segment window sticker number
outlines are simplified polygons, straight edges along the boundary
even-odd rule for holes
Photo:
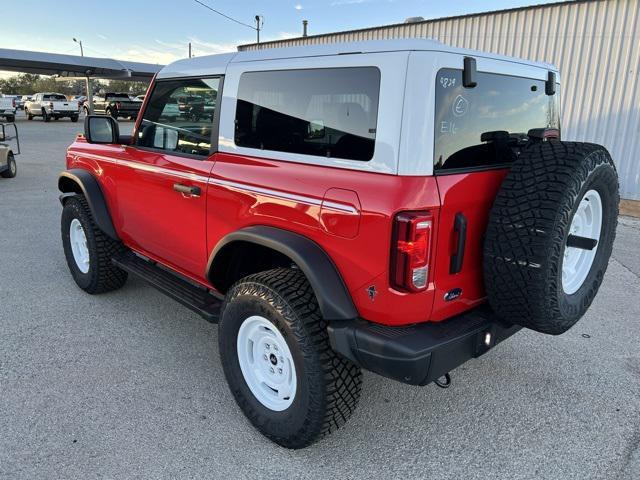
[[[456,78],[452,77],[440,77],[440,82],[444,89],[445,88],[454,87],[456,83]]]

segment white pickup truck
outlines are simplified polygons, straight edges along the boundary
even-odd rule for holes
[[[0,94],[0,118],[5,117],[6,121],[11,123],[15,121],[16,106],[15,99],[11,97],[6,97]]]
[[[68,101],[65,95],[57,93],[36,93],[33,97],[31,101],[25,103],[25,111],[28,120],[32,120],[36,116],[42,116],[45,122],[49,122],[52,118],[56,120],[65,117],[69,117],[72,122],[77,122],[79,117],[79,106],[77,101]]]

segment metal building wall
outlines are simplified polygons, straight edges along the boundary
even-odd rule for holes
[[[640,0],[583,0],[562,3],[403,24],[262,43],[259,48],[266,48],[346,41],[411,37],[428,37],[456,46],[553,63],[560,68],[562,79],[561,97],[562,105],[563,139],[568,140],[589,141],[605,145],[612,154],[619,172],[621,197],[640,201]],[[241,45],[240,50],[258,49],[258,45]]]

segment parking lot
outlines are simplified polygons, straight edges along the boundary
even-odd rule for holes
[[[470,362],[452,373],[453,385],[448,389],[406,386],[365,372],[361,404],[345,427],[306,450],[291,451],[275,446],[259,434],[242,415],[226,386],[218,355],[216,327],[132,277],[122,290],[93,297],[78,289],[68,272],[60,241],[57,175],[64,167],[64,151],[83,123],[27,121],[21,112],[17,120],[22,146],[16,179],[0,179],[0,478],[323,478],[431,478],[640,479],[640,220],[620,219],[614,252],[602,288],[590,310],[577,326],[558,338],[525,330],[479,359]],[[121,129],[131,128],[132,122],[124,121]]]

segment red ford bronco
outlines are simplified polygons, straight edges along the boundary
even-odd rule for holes
[[[265,436],[288,448],[305,447],[345,423],[357,405],[361,388],[361,368],[413,385],[448,384],[450,370],[488,351],[523,327],[554,335],[565,332],[586,312],[602,282],[614,240],[619,200],[617,174],[607,150],[599,145],[560,141],[559,76],[554,66],[449,47],[431,40],[398,40],[285,48],[211,56],[179,61],[164,68],[152,82],[131,136],[119,134],[118,122],[106,116],[87,116],[84,133],[67,149],[67,169],[59,177],[62,205],[61,234],[68,266],[78,286],[93,295],[123,287],[129,273],[136,275],[210,321],[219,323],[219,350],[229,387],[246,416]],[[187,97],[207,114],[186,116],[175,105]]]

